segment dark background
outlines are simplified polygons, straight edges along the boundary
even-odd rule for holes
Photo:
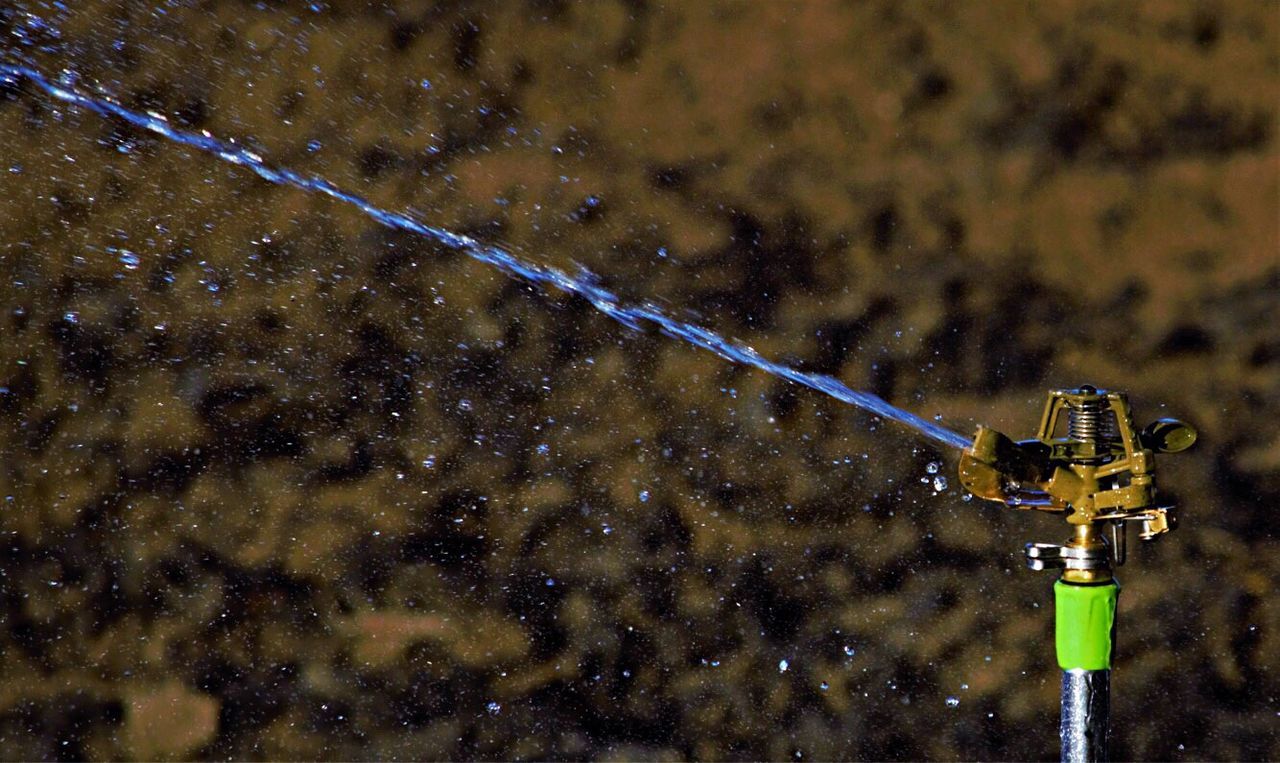
[[[0,756],[7,758],[1054,758],[1059,674],[1052,655],[1051,576],[1023,570],[1021,545],[1064,538],[1062,519],[963,501],[953,479],[956,455],[890,423],[654,334],[634,335],[572,297],[540,293],[431,243],[382,229],[358,214],[113,122],[55,105],[27,84],[0,85]],[[132,2],[10,3],[0,11],[3,56],[79,74],[81,87],[168,115],[175,124],[253,143],[274,160],[552,265],[589,268],[627,298],[657,300],[771,356],[827,373],[967,433],[981,421],[1021,438],[1034,430],[1047,388],[1091,383],[1129,391],[1140,421],[1173,414],[1200,427],[1197,449],[1160,460],[1162,496],[1178,502],[1181,526],[1123,567],[1112,752],[1120,759],[1278,758],[1275,507],[1280,506],[1280,353],[1276,113],[1280,27],[1275,3],[438,3]],[[952,484],[935,489],[931,462]]]

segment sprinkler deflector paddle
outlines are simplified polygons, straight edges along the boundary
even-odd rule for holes
[[[979,427],[972,444],[962,452],[959,468],[960,482],[973,496],[1019,508],[1062,514],[1073,530],[1066,543],[1028,543],[1025,552],[1028,565],[1032,570],[1061,569],[1061,577],[1055,584],[1055,636],[1057,660],[1062,671],[1061,757],[1063,761],[1106,761],[1109,728],[1110,672],[1113,657],[1119,587],[1112,570],[1125,562],[1127,526],[1136,522],[1141,540],[1153,540],[1174,527],[1170,506],[1156,504],[1155,454],[1180,452],[1193,445],[1198,434],[1190,425],[1173,419],[1159,419],[1140,431],[1135,428],[1126,395],[1085,386],[1078,389],[1050,391],[1036,437],[1018,442],[988,427]]]

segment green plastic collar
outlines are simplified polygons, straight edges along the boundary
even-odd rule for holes
[[[1119,587],[1114,581],[1103,585],[1081,585],[1066,583],[1060,580],[1055,583],[1055,628],[1057,660],[1061,669],[1106,670],[1111,668],[1116,609]]]

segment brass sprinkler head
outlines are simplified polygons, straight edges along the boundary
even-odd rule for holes
[[[1075,532],[1067,544],[1029,544],[1026,553],[1031,569],[1064,568],[1063,579],[1077,584],[1111,580],[1111,566],[1122,564],[1125,557],[1125,529],[1128,522],[1140,522],[1142,540],[1151,540],[1172,529],[1171,506],[1156,506],[1154,453],[1179,453],[1196,442],[1196,429],[1175,419],[1159,419],[1138,432],[1125,394],[1084,386],[1078,389],[1050,391],[1036,437],[1017,442],[997,431],[980,425],[972,445],[962,453],[959,468],[960,483],[974,496],[1020,508],[1064,514]],[[1110,538],[1105,540],[1101,531],[1110,528]],[[1059,427],[1065,410],[1065,427]]]

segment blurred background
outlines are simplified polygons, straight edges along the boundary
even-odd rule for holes
[[[1023,569],[1022,544],[1066,537],[1061,518],[965,501],[954,479],[956,453],[836,401],[653,334],[630,333],[576,298],[537,291],[456,253],[109,119],[57,105],[25,81],[0,84],[0,754],[5,759],[1051,759],[1057,756],[1058,671],[1052,651],[1051,575]],[[1019,438],[1033,434],[1047,388],[1087,383],[1129,391],[1140,423],[1171,414],[1200,427],[1196,449],[1160,460],[1162,496],[1178,503],[1179,530],[1132,552],[1121,576],[1119,657],[1113,680],[1113,756],[1122,759],[1273,759],[1280,757],[1276,511],[1280,501],[1280,205],[1276,143],[1280,23],[1275,3],[393,2],[18,2],[0,8],[0,54],[188,128],[243,141],[274,161],[553,266],[588,269],[629,300],[652,300],[783,361],[823,372],[966,434],[983,422]]]

